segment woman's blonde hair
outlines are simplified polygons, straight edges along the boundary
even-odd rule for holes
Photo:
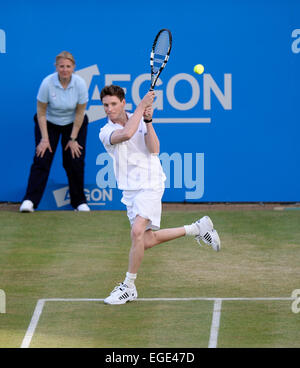
[[[56,56],[56,61],[55,65],[57,65],[60,59],[66,59],[70,60],[73,64],[74,66],[75,64],[75,60],[73,56],[70,52],[64,51],[63,51]]]

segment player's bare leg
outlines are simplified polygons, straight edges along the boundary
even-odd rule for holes
[[[113,290],[110,296],[103,301],[107,304],[123,304],[137,298],[137,291],[134,283],[146,249],[149,249],[157,245],[186,235],[195,237],[200,245],[200,240],[209,245],[216,251],[220,250],[221,243],[217,232],[213,227],[213,223],[209,217],[205,216],[190,225],[186,225],[182,227],[163,229],[156,231],[146,230],[149,220],[145,219],[140,216],[137,216],[132,226],[131,233],[132,244],[129,255],[129,265],[125,280]]]
[[[174,228],[162,229],[157,231],[147,230],[144,235],[144,244],[145,250],[153,247],[156,245],[172,240],[179,238],[186,235],[186,232],[184,227],[177,227],[179,228]]]
[[[216,251],[219,251],[221,246],[220,239],[217,232],[213,227],[213,224],[211,220],[208,216],[205,216],[200,219],[194,223],[190,225],[186,225],[182,227],[164,229],[156,231],[149,230],[145,232],[144,239],[144,244],[145,250],[153,247],[159,244],[181,237],[186,235],[195,237],[199,244],[201,246],[200,240],[209,245]]]
[[[134,283],[137,276],[137,272],[141,264],[142,260],[144,256],[144,234],[146,230],[149,220],[145,219],[140,216],[137,216],[132,226],[131,231],[131,237],[132,243],[131,248],[129,254],[129,262],[128,271],[125,278],[123,282],[116,286],[109,296],[104,301],[105,304],[124,304],[129,301],[135,300],[138,296],[136,288]]]
[[[141,264],[142,260],[144,256],[144,237],[145,233],[149,220],[137,215],[131,229],[131,239],[132,243],[131,248],[129,254],[129,262],[128,273],[136,274]]]

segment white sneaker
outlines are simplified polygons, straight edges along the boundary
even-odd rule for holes
[[[21,205],[19,211],[24,213],[33,212],[34,212],[34,205],[32,201],[28,200],[24,200]]]
[[[90,210],[89,206],[85,203],[83,203],[79,205],[76,210],[78,211],[85,212],[89,212]]]
[[[212,250],[219,251],[221,248],[221,244],[219,236],[217,232],[213,227],[213,224],[211,220],[208,216],[204,216],[195,223],[197,226],[199,230],[199,234],[195,238],[201,247],[201,244],[200,240],[209,245],[214,249]]]
[[[109,297],[107,297],[104,301],[105,304],[116,305],[124,304],[127,302],[135,300],[137,297],[137,291],[135,286],[130,288],[125,284],[124,283],[120,283],[119,285],[114,288]]]

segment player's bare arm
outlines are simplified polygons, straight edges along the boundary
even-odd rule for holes
[[[118,122],[125,126],[123,129],[119,129],[113,132],[111,138],[111,143],[114,144],[120,143],[128,140],[134,135],[138,128],[141,119],[146,109],[152,105],[155,95],[153,91],[151,91],[146,94],[137,107],[135,111],[131,117],[126,121]],[[125,108],[125,100],[124,102],[123,111],[127,118],[124,108]],[[105,101],[106,97],[103,99],[104,109],[105,107]],[[112,122],[117,122],[116,120]]]
[[[144,121],[147,122],[148,120],[148,123],[146,123],[147,129],[147,134],[145,134],[145,142],[148,149],[150,153],[157,154],[159,154],[160,150],[160,143],[154,128],[152,124],[153,108],[152,106],[146,109],[143,116],[144,117]]]

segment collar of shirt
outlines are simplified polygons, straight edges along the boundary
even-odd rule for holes
[[[59,88],[64,89],[61,84],[59,80],[58,74],[56,71],[54,74],[54,85]],[[71,79],[71,80],[67,88],[67,89],[75,87],[74,86],[74,79],[72,74]]]

